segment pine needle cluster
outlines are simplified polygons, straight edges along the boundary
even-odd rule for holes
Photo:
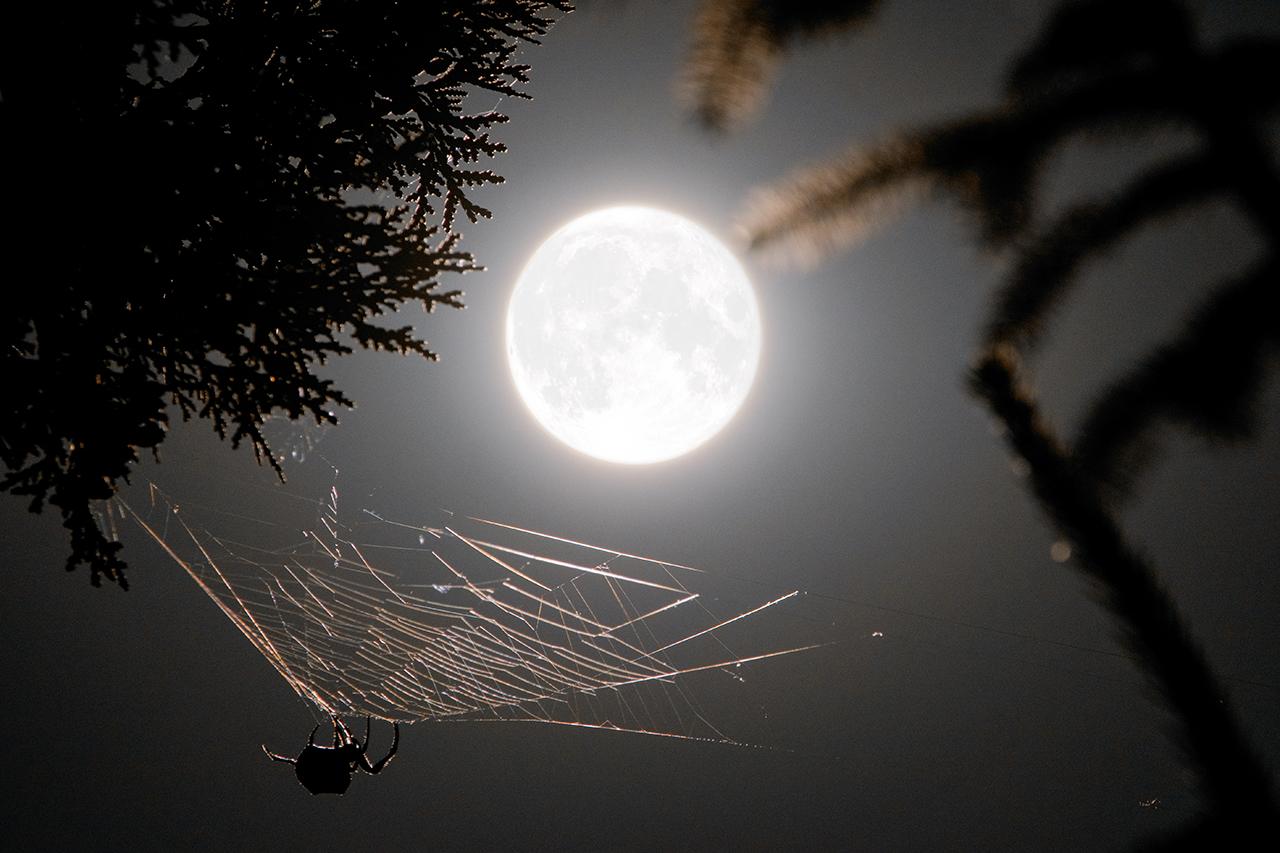
[[[483,163],[505,149],[490,133],[507,118],[493,107],[503,97],[523,97],[529,68],[518,61],[518,48],[544,34],[566,2],[534,0],[441,0],[425,3],[324,0],[143,0],[94,4],[12,3],[0,41],[0,136],[4,138],[3,182],[10,196],[5,311],[0,312],[0,367],[7,385],[0,411],[0,489],[58,507],[72,538],[68,569],[87,563],[94,584],[105,578],[125,585],[119,544],[104,534],[92,511],[93,502],[111,496],[145,449],[156,450],[172,415],[205,419],[234,446],[247,441],[262,461],[279,468],[261,429],[272,413],[327,423],[350,399],[314,368],[356,346],[436,358],[410,326],[387,324],[385,317],[405,305],[461,307],[461,291],[440,289],[442,278],[478,268],[458,244],[457,220],[490,216],[472,197],[473,190],[503,180]]]

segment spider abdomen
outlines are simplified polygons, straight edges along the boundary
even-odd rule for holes
[[[299,756],[295,765],[295,771],[299,782],[313,794],[331,793],[343,795],[350,785],[352,774],[352,762],[358,760],[358,755],[350,758],[347,754],[354,751],[349,747],[329,748],[317,746],[307,746]]]

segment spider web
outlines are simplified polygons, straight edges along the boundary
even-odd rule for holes
[[[399,522],[364,508],[353,521],[340,516],[336,484],[324,501],[307,502],[315,515],[307,528],[290,527],[296,539],[283,543],[246,542],[215,531],[152,484],[144,512],[118,500],[114,509],[120,519],[131,518],[188,574],[301,698],[325,716],[372,716],[387,720],[523,720],[738,744],[710,723],[683,685],[691,674],[719,670],[736,677],[741,665],[814,647],[758,648],[745,655],[730,650],[725,635],[799,593],[795,591],[762,599],[745,608],[717,614],[704,595],[708,574],[697,569],[490,520],[445,513],[436,525]]]

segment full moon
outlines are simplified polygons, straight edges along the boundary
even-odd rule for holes
[[[618,463],[641,464],[663,461],[685,454],[720,431],[741,406],[751,388],[760,355],[761,327],[755,296],[746,274],[734,255],[708,231],[680,215],[644,207],[614,207],[582,215],[553,233],[537,249],[519,277],[507,312],[506,341],[510,368],[517,391],[538,422],[561,441],[590,456]]]

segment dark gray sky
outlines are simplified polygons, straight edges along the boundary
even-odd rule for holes
[[[357,778],[346,798],[312,798],[257,748],[299,749],[313,716],[186,575],[139,535],[126,534],[133,587],[127,595],[60,571],[65,545],[55,517],[29,517],[18,499],[0,501],[8,568],[0,629],[10,742],[0,822],[24,849],[165,850],[735,850],[1092,850],[1119,847],[1192,818],[1197,805],[1150,690],[1116,651],[1108,622],[1071,571],[1049,559],[1051,539],[981,409],[964,392],[964,370],[1000,263],[972,249],[968,226],[947,206],[922,206],[859,247],[805,272],[747,257],[766,331],[761,367],[749,401],[722,434],[686,457],[645,468],[600,463],[558,444],[528,416],[508,377],[502,343],[503,310],[518,271],[545,235],[576,214],[611,204],[651,204],[687,215],[727,238],[748,191],[803,164],[911,123],[957,114],[995,101],[1004,64],[1039,27],[1046,4],[987,2],[943,12],[921,0],[892,0],[868,32],[824,42],[790,60],[762,117],[729,139],[708,139],[682,115],[673,94],[694,5],[686,2],[587,3],[531,51],[533,103],[506,101],[508,154],[495,164],[508,183],[486,197],[496,218],[466,230],[466,245],[489,270],[465,278],[468,308],[419,321],[441,364],[361,353],[332,371],[360,403],[318,447],[339,469],[344,502],[406,518],[442,505],[711,569],[709,585],[733,602],[773,589],[806,588],[808,600],[761,615],[767,643],[820,639],[834,646],[750,667],[742,683],[711,674],[687,683],[717,725],[771,749],[738,748],[534,725],[418,725],[405,729],[399,758],[381,778]],[[1263,402],[1264,432],[1255,444],[1223,449],[1177,434],[1124,518],[1224,675],[1255,745],[1280,769],[1280,688],[1280,665],[1280,390],[1273,382]],[[1240,216],[1223,206],[1147,231],[1094,267],[1055,324],[1038,376],[1048,412],[1069,428],[1101,384],[1173,331],[1209,285],[1253,260],[1259,247]],[[247,484],[270,482],[246,453],[231,454],[199,424],[173,431],[161,464],[142,471],[185,500],[235,507]],[[1106,190],[1155,153],[1191,143],[1171,137],[1140,149],[1074,144],[1049,172],[1050,199]],[[1214,36],[1280,27],[1274,3],[1196,4]],[[294,490],[326,482],[314,469],[296,476]]]

